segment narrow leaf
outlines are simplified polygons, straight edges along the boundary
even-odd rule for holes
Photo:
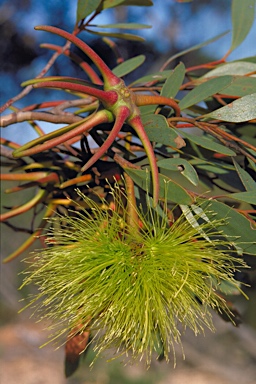
[[[173,71],[169,70],[164,71],[158,72],[157,72],[153,74],[144,76],[138,79],[131,84],[130,83],[130,87],[132,85],[145,83],[153,81],[162,82],[166,80],[167,78]]]
[[[233,162],[239,177],[243,184],[246,190],[252,192],[253,190],[256,195],[256,183],[253,179],[249,174],[250,173],[246,172],[233,158]]]
[[[211,79],[208,81],[201,84],[196,87],[191,91],[180,101],[179,105],[181,109],[182,110],[192,106],[198,103],[219,92],[232,83],[233,77],[231,76],[226,76],[224,77],[220,77]]]
[[[86,28],[86,31],[92,34],[100,36],[115,38],[119,38],[127,40],[136,41],[145,41],[145,39],[144,38],[133,34],[123,33],[116,33],[93,31],[90,29]]]
[[[213,77],[229,75],[237,75],[242,76],[256,71],[256,63],[250,62],[240,61],[237,61],[233,62],[222,64],[218,66],[212,70],[206,73],[202,78],[206,78]]]
[[[229,31],[226,31],[204,42],[191,47],[180,52],[170,57],[163,67],[165,67],[171,62],[179,57],[183,56],[186,54],[202,48],[216,41],[229,33]]]
[[[235,156],[236,154],[235,152],[221,144],[217,143],[212,139],[202,136],[198,136],[189,134],[186,132],[182,131],[182,136],[183,136],[199,146],[208,149],[212,151],[230,156]]]
[[[124,3],[125,0],[104,0],[103,3],[103,9],[116,7],[120,5],[124,5],[121,3]]]
[[[90,27],[106,28],[121,29],[148,29],[152,28],[152,26],[144,24],[136,23],[118,23],[116,24],[110,24],[98,25],[94,25],[90,24]]]
[[[141,116],[143,115],[154,114],[155,110],[156,110],[156,106],[154,105],[147,105],[143,106],[140,106],[139,108]]]
[[[227,195],[229,197],[233,199],[237,200],[251,204],[255,204],[256,206],[256,190],[252,191],[250,191],[235,193]]]
[[[119,65],[112,70],[112,71],[116,76],[121,77],[131,72],[140,66],[144,62],[146,57],[143,55],[139,55],[124,62]]]
[[[184,204],[189,205],[193,202],[192,198],[185,189],[175,182],[169,178],[161,174],[159,174],[160,189],[159,194],[160,198],[166,199],[175,203],[180,204]],[[139,170],[127,168],[125,170],[139,187],[148,192],[152,194],[152,189],[150,173],[148,170]]]
[[[231,242],[237,242],[237,245],[243,249],[247,253],[256,254],[256,229],[253,229],[250,221],[243,215],[237,212],[237,211],[223,203],[215,200],[210,201],[205,201],[200,205],[203,209],[208,211],[208,217],[211,219],[220,219],[227,218],[228,222],[217,228],[223,232],[223,234],[229,238]]]
[[[154,3],[150,0],[104,0],[103,5],[103,9],[116,7],[119,6],[152,6],[153,4]]]
[[[241,97],[254,93],[256,93],[256,78],[254,77],[248,77],[236,76],[238,77],[233,77],[233,81],[230,86],[229,86],[222,91],[225,95],[228,95]]]
[[[211,118],[229,122],[236,122],[236,123],[248,121],[256,118],[256,93],[248,95],[236,100],[229,104],[208,114],[204,115],[205,118]]]
[[[95,11],[100,4],[101,2],[101,0],[78,0],[77,7],[77,19],[76,21],[78,22],[83,19],[85,18],[94,11]]]
[[[172,97],[174,98],[178,92],[181,85],[182,85],[185,75],[185,71],[186,71],[185,67],[183,63],[179,63],[172,72],[167,78],[163,86],[161,91],[161,95],[167,97]]]
[[[248,34],[254,22],[255,18],[255,0],[232,0],[232,36],[231,51],[238,47],[244,40]]]
[[[247,57],[239,59],[239,61],[251,62],[256,63],[256,56],[250,56],[248,57]]]
[[[179,172],[190,181],[193,185],[197,186],[199,181],[197,173],[193,166],[186,160],[181,158],[168,158],[170,159],[165,159],[157,161],[158,167],[173,171],[177,171]]]
[[[122,5],[129,6],[151,6],[153,5],[153,1],[151,0],[125,0]]]
[[[160,143],[166,145],[177,147],[175,140],[177,140],[178,135],[176,131],[172,128],[170,128],[164,116],[160,115],[150,114],[152,115],[143,115],[142,118],[142,122],[145,130],[148,136],[149,140],[155,142]]]
[[[217,174],[221,174],[220,175],[224,174],[228,174],[229,171],[222,165],[218,163],[211,162],[197,159],[192,159],[191,161],[190,159],[190,163],[196,166],[196,168]]]

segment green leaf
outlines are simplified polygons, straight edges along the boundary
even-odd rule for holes
[[[241,97],[254,93],[256,93],[256,78],[254,77],[244,77],[241,76],[237,77],[233,77],[233,81],[230,86],[229,86],[223,90],[224,95],[229,95]]]
[[[252,161],[253,160],[247,157],[247,159],[252,169],[256,172],[256,164]]]
[[[213,77],[229,75],[237,75],[242,76],[252,72],[256,72],[256,63],[251,62],[239,61],[234,61],[236,62],[232,62],[220,65],[214,69],[206,73],[202,78],[206,78]]]
[[[165,65],[165,67],[172,61],[178,58],[179,57],[183,56],[186,54],[194,51],[204,47],[216,41],[229,33],[229,31],[226,31],[204,42],[191,47],[180,52],[170,57]]]
[[[153,4],[154,3],[150,0],[104,0],[103,5],[103,9],[116,7],[119,6],[132,6],[130,5],[137,6],[152,6]]]
[[[193,166],[186,160],[181,158],[171,158],[167,159],[164,159],[157,161],[158,167],[163,168],[168,170],[177,171],[179,172],[190,181],[193,185],[197,186],[199,181],[197,173]]]
[[[101,0],[78,0],[77,7],[77,19],[76,21],[78,22],[83,19],[85,18],[94,11],[95,11],[100,4],[101,2]]]
[[[156,109],[156,105],[146,105],[144,106],[140,106],[139,108],[141,116],[143,115],[154,114],[154,113]]]
[[[159,174],[160,189],[159,193],[161,198],[166,199],[175,203],[180,204],[184,204],[189,205],[193,202],[192,198],[185,189],[175,182],[169,178],[161,174]],[[150,177],[150,172],[147,170],[140,170],[125,168],[125,170],[130,176],[137,185],[147,192],[152,193],[152,187]]]
[[[233,199],[237,200],[251,204],[255,204],[256,206],[256,190],[252,191],[249,191],[236,193],[228,194],[227,196]]]
[[[214,283],[218,291],[220,291],[226,295],[240,295],[241,293],[241,289],[240,289],[236,286],[235,286],[231,283],[228,281],[222,281],[220,282],[213,278],[212,277],[213,282]]]
[[[229,122],[235,122],[237,123],[251,120],[256,118],[256,93],[252,93],[254,94],[247,95],[241,98],[236,100],[229,104],[212,112],[203,116],[206,118],[211,118]]]
[[[117,29],[148,29],[152,28],[152,26],[144,24],[134,23],[118,23],[116,24],[110,24],[98,25],[94,25],[90,24],[90,27],[106,28]]]
[[[167,78],[163,86],[161,91],[161,95],[167,97],[172,97],[174,98],[178,92],[181,85],[182,85],[185,75],[185,71],[186,71],[185,67],[183,63],[179,63],[172,72]]]
[[[144,55],[141,55],[134,57],[122,63],[113,69],[112,71],[116,76],[121,77],[131,72],[140,66],[144,62],[146,57]]]
[[[153,1],[151,0],[125,0],[122,5],[129,6],[151,6],[153,5]]]
[[[160,115],[150,114],[152,115],[144,115],[141,117],[144,128],[150,141],[160,143],[165,145],[177,147],[177,143],[176,141],[179,136],[173,128],[170,128],[164,116]]]
[[[92,34],[100,36],[115,38],[118,38],[133,41],[145,41],[145,39],[144,38],[133,34],[123,33],[117,33],[105,32],[93,31],[90,29],[86,28],[86,31]]]
[[[208,81],[201,84],[196,87],[191,91],[180,101],[179,106],[182,110],[192,106],[198,103],[219,92],[232,83],[234,77],[230,76],[226,76],[224,77],[219,77],[211,79]]]
[[[225,204],[215,200],[205,201],[199,206],[205,210],[207,210],[207,216],[211,219],[220,219],[227,218],[229,222],[218,227],[228,239],[232,242],[237,242],[237,245],[243,249],[247,253],[256,254],[256,229],[253,229],[250,221],[244,216]]]
[[[103,3],[103,9],[109,8],[116,7],[120,5],[122,5],[122,3],[126,0],[104,0]]]
[[[232,51],[240,45],[244,40],[248,34],[254,22],[255,18],[255,0],[233,0],[232,3],[232,41],[230,50]]]
[[[209,172],[211,172],[217,174],[228,174],[229,172],[229,170],[224,168],[222,165],[214,162],[205,161],[200,159],[194,159],[190,160],[190,163],[196,166],[196,168]]]
[[[155,82],[156,81],[160,83],[161,82],[165,81],[168,76],[174,71],[171,70],[165,70],[167,71],[157,72],[155,73],[150,75],[144,76],[138,79],[131,84],[130,83],[130,87],[131,85],[147,83],[153,81]]]
[[[246,172],[233,158],[233,162],[239,177],[243,184],[246,190],[252,192],[253,190],[255,195],[256,193],[256,183],[253,179],[249,174],[250,173]]]
[[[239,59],[238,61],[240,61],[251,62],[256,63],[256,56],[250,56],[248,57]]]
[[[182,136],[183,136],[188,139],[192,142],[202,147],[218,153],[224,154],[230,156],[235,156],[236,154],[235,152],[221,144],[217,143],[212,139],[202,136],[198,136],[189,134],[186,132],[182,131]]]

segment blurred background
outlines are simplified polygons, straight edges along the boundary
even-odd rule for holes
[[[220,319],[217,315],[213,314],[217,331],[196,337],[187,331],[183,338],[183,345],[187,359],[183,360],[182,351],[177,350],[177,367],[173,369],[174,362],[154,362],[148,371],[143,363],[124,367],[119,359],[108,363],[103,359],[99,359],[91,370],[89,366],[93,358],[93,352],[89,351],[78,372],[71,378],[66,380],[63,371],[64,352],[62,348],[55,351],[52,345],[39,349],[47,338],[46,324],[37,324],[29,318],[29,310],[17,315],[23,305],[21,301],[27,292],[17,290],[22,280],[18,273],[25,267],[21,261],[26,255],[6,265],[1,265],[0,336],[1,384],[12,384],[18,382],[22,384],[88,384],[92,383],[103,384],[187,384],[232,384],[256,384],[256,309],[255,289],[249,290],[250,298],[249,302],[242,297],[233,298],[242,315],[243,323],[238,329]],[[126,79],[127,83],[144,74],[159,70],[163,63],[174,54],[231,29],[230,0],[196,0],[182,3],[171,0],[154,0],[154,7],[120,7],[116,9],[109,9],[95,19],[95,23],[104,24],[119,22],[137,22],[152,25],[151,29],[142,30],[138,32],[146,39],[145,43],[116,40],[122,56],[126,59],[144,53],[147,58],[146,62]],[[51,57],[51,53],[39,47],[42,42],[63,42],[58,37],[42,32],[34,32],[34,26],[41,24],[53,25],[71,32],[75,23],[77,0],[55,0],[46,2],[37,0],[0,1],[0,105],[21,91],[20,83],[37,75]],[[230,46],[231,32],[220,40],[198,51],[193,52],[179,59],[188,66],[219,59],[226,53]],[[23,232],[16,232],[5,224],[1,224],[1,258],[7,257],[28,235]],[[115,57],[108,45],[96,36],[84,32],[79,36],[84,39],[100,54],[110,67],[116,67]],[[16,142],[23,143],[33,138],[33,131],[25,123],[9,127],[0,133]],[[54,65],[49,74],[76,76],[84,76],[78,67],[64,57],[60,57]],[[255,45],[256,25],[255,25],[244,43],[228,59],[234,60],[255,55],[256,51]],[[10,181],[1,184],[1,206],[17,205],[25,199],[23,193],[6,196],[3,192],[5,188],[13,186]],[[17,108],[33,102],[35,97],[53,99],[55,94],[51,91],[35,91],[16,103]],[[20,228],[28,228],[32,216],[25,214],[11,221]],[[46,131],[51,129],[50,124],[41,127]],[[39,240],[35,247],[42,248]],[[171,69],[179,62],[172,62]]]

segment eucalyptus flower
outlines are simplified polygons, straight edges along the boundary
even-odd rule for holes
[[[31,264],[26,271],[23,286],[32,283],[38,287],[38,293],[33,296],[28,305],[34,307],[34,313],[40,320],[47,319],[51,321],[53,332],[52,341],[66,336],[71,337],[89,331],[97,355],[108,348],[114,347],[117,355],[128,354],[133,359],[145,358],[147,365],[151,362],[153,352],[158,351],[168,360],[173,353],[175,344],[181,342],[181,331],[189,326],[197,335],[206,327],[215,330],[212,321],[211,309],[221,312],[232,319],[232,315],[218,289],[224,284],[240,290],[239,284],[234,277],[235,270],[244,265],[240,258],[236,256],[232,247],[217,229],[223,221],[202,221],[197,213],[194,217],[198,225],[192,225],[184,213],[170,225],[165,209],[155,208],[148,196],[148,211],[144,212],[141,208],[133,206],[134,215],[130,215],[129,205],[120,191],[114,192],[112,208],[103,200],[99,204],[79,192],[87,207],[65,217],[58,217],[52,220],[52,226],[47,239],[49,247],[38,252],[26,261]]]

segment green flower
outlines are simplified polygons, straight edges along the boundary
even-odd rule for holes
[[[153,209],[148,197],[148,213],[143,213],[141,209],[134,208],[138,221],[132,222],[128,209],[122,202],[124,196],[113,193],[116,210],[108,208],[103,200],[101,206],[80,193],[89,209],[82,209],[75,215],[55,219],[59,226],[59,230],[54,224],[48,236],[48,244],[56,244],[41,251],[29,261],[32,265],[25,271],[26,275],[23,286],[32,283],[38,286],[38,292],[30,301],[40,319],[50,319],[54,330],[53,339],[72,333],[79,326],[80,332],[90,330],[95,350],[97,354],[110,347],[114,347],[118,355],[129,352],[131,357],[136,359],[144,357],[149,365],[154,350],[161,351],[167,361],[174,350],[174,344],[181,342],[180,329],[189,327],[197,334],[207,327],[214,330],[211,317],[211,309],[226,313],[232,319],[232,315],[227,307],[223,298],[217,293],[218,287],[224,283],[239,290],[239,284],[233,277],[235,269],[244,265],[240,258],[234,256],[234,251],[216,228],[224,222],[215,221],[211,223],[194,216],[194,221],[201,224],[192,225],[183,214],[170,226],[162,209]]]

